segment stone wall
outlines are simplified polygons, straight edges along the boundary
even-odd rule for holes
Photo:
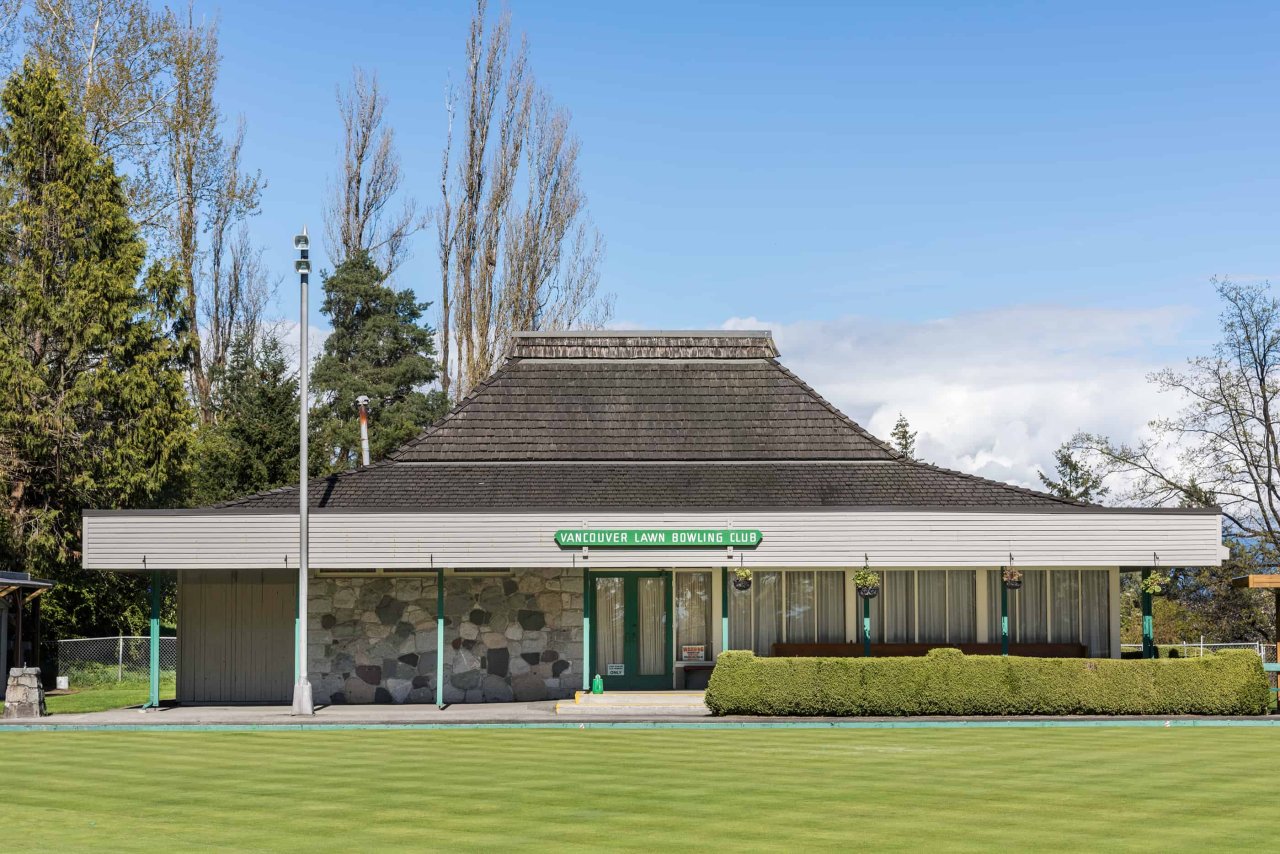
[[[445,665],[444,700],[450,703],[570,698],[582,682],[582,573],[576,569],[519,570],[508,576],[445,576]],[[313,577],[309,584],[308,669],[316,703],[432,703],[436,696],[436,579],[432,576],[414,577],[351,578]]]

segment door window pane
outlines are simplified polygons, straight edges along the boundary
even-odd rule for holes
[[[814,573],[806,571],[789,571],[785,575],[786,611],[786,638],[788,643],[813,643],[816,638],[816,617],[815,606]]]
[[[754,572],[753,577],[755,632],[753,649],[757,655],[767,656],[772,654],[772,645],[782,640],[783,617],[781,572]]]
[[[885,641],[889,643],[898,643],[913,642],[915,638],[915,614],[914,571],[889,571],[884,573],[884,579],[880,596],[884,601],[882,606],[885,618]]]
[[[948,641],[952,643],[970,643],[976,641],[976,572],[972,570],[952,570],[947,572],[948,612]]]
[[[639,675],[662,675],[666,673],[666,609],[664,604],[665,582],[661,577],[642,577],[637,579],[638,587]]]
[[[947,611],[946,607],[947,589],[947,574],[945,570],[919,570],[917,574],[917,585],[919,600],[919,629],[918,640],[922,642],[945,642],[947,638]]]
[[[610,664],[616,667],[625,667],[625,624],[624,579],[620,577],[600,577],[595,579],[596,595],[594,614],[596,619],[597,653],[597,672],[608,673]]]
[[[1052,616],[1052,641],[1057,642],[1080,642],[1080,595],[1079,574],[1078,570],[1054,570],[1050,572],[1051,584]]]
[[[817,641],[821,643],[839,643],[846,641],[845,618],[844,573],[840,571],[821,571],[816,573],[817,627]]]
[[[704,645],[704,657],[696,660],[708,660],[711,656],[711,572],[676,572],[675,577],[675,610],[676,652],[677,660],[684,660],[683,647],[687,645]]]

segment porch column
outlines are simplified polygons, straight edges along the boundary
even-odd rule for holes
[[[1143,589],[1141,593],[1142,625],[1142,658],[1155,658],[1155,649],[1153,637],[1153,612],[1152,595]],[[1151,570],[1144,568],[1141,572],[1141,579],[1144,584],[1150,576]]]
[[[721,610],[722,614],[721,625],[722,634],[721,647],[722,652],[728,651],[730,647],[729,622],[728,610],[729,596],[729,572],[728,567],[721,567],[721,590],[722,594],[721,599]]]
[[[437,603],[436,615],[437,623],[437,638],[436,671],[437,678],[436,693],[436,704],[439,709],[444,709],[443,692],[444,669],[445,601],[444,569],[437,569],[437,583],[436,587]]]
[[[161,574],[154,571],[151,575],[150,596],[149,681],[149,699],[143,708],[158,708],[159,702],[160,640],[161,582]]]
[[[591,587],[591,576],[589,568],[583,568],[583,648],[582,657],[583,663],[582,686],[583,692],[591,692],[591,605],[593,598]]]

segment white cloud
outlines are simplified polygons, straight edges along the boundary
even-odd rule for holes
[[[278,340],[289,363],[290,371],[296,373],[299,365],[300,344],[299,323],[295,320],[277,320],[266,322],[262,325],[263,333]],[[323,350],[324,343],[331,333],[331,329],[310,324],[308,332],[308,340],[309,358],[312,366]]]
[[[845,413],[881,438],[887,438],[900,410],[919,432],[917,448],[921,458],[944,466],[1026,486],[1038,486],[1037,469],[1051,470],[1053,450],[1080,428],[1122,440],[1134,440],[1153,417],[1174,411],[1177,401],[1159,393],[1146,379],[1148,373],[1167,364],[1167,356],[1157,351],[1176,346],[1192,315],[1187,309],[1168,307],[1136,311],[1026,305],[924,322],[891,322],[863,317],[778,324],[755,318],[732,318],[723,325],[735,329],[772,328],[783,362]]]

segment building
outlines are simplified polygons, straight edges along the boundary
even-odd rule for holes
[[[882,593],[870,602],[872,646],[878,652],[914,653],[937,644],[998,653],[1001,628],[1001,566],[1024,570],[1024,586],[1009,594],[1009,629],[1014,653],[1118,657],[1120,572],[1154,567],[1217,565],[1225,555],[1217,510],[1124,509],[1075,504],[1042,493],[911,461],[860,427],[780,364],[768,332],[581,332],[519,334],[502,366],[434,426],[385,461],[311,483],[307,664],[317,703],[505,701],[571,696],[599,672],[608,688],[661,689],[700,684],[721,649],[838,653],[861,641],[862,608],[850,578],[864,563],[883,575]],[[211,507],[180,511],[86,511],[82,563],[93,569],[178,575],[179,700],[193,703],[288,702],[293,682],[299,498],[291,487]],[[751,587],[739,592],[731,582],[733,569],[752,570]]]

